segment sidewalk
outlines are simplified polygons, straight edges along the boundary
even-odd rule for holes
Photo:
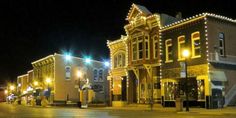
[[[101,108],[91,107],[87,109],[105,110],[126,110],[124,111],[129,110],[142,111],[159,112],[165,112],[181,114],[194,114],[211,115],[235,115],[236,117],[236,107],[228,107],[220,109],[213,109],[197,108],[190,108],[190,111],[188,112],[185,111],[185,108],[183,108],[183,111],[179,112],[177,112],[175,107],[154,107],[151,111],[151,108],[135,107],[103,107]]]

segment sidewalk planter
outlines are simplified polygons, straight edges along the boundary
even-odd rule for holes
[[[176,98],[175,104],[176,108],[177,113],[178,112],[183,111],[183,100],[180,98]]]

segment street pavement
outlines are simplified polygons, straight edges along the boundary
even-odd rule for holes
[[[4,103],[0,103],[0,118],[236,118],[236,107],[231,107],[220,109],[214,109],[210,110],[198,108],[190,108],[190,112],[176,112],[175,108],[170,108],[154,107],[152,111],[149,107],[115,107],[117,108],[111,107],[91,107],[87,109],[80,109],[76,107],[42,107],[38,106],[34,107],[30,106],[16,105]]]

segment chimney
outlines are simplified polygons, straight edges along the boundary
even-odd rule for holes
[[[182,19],[182,13],[181,12],[177,12],[176,17],[178,19]]]

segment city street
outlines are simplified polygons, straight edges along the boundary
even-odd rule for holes
[[[159,117],[164,118],[172,118],[170,117],[177,118],[208,118],[212,117],[217,118],[235,118],[236,116],[236,108],[227,108],[215,110],[210,110],[194,108],[190,109],[191,110],[189,113],[183,112],[176,112],[174,108],[156,108],[155,107],[153,111],[151,111],[147,108],[113,108],[109,107],[103,108],[97,108],[81,109],[74,107],[49,107],[45,108],[41,107],[36,107],[17,105],[8,104],[4,103],[0,103],[0,118],[4,117],[6,118],[11,117],[24,118],[28,117],[29,118],[33,118],[38,117],[36,118],[59,117],[70,117],[91,118],[135,118],[144,118],[148,116],[148,118],[155,118]]]

